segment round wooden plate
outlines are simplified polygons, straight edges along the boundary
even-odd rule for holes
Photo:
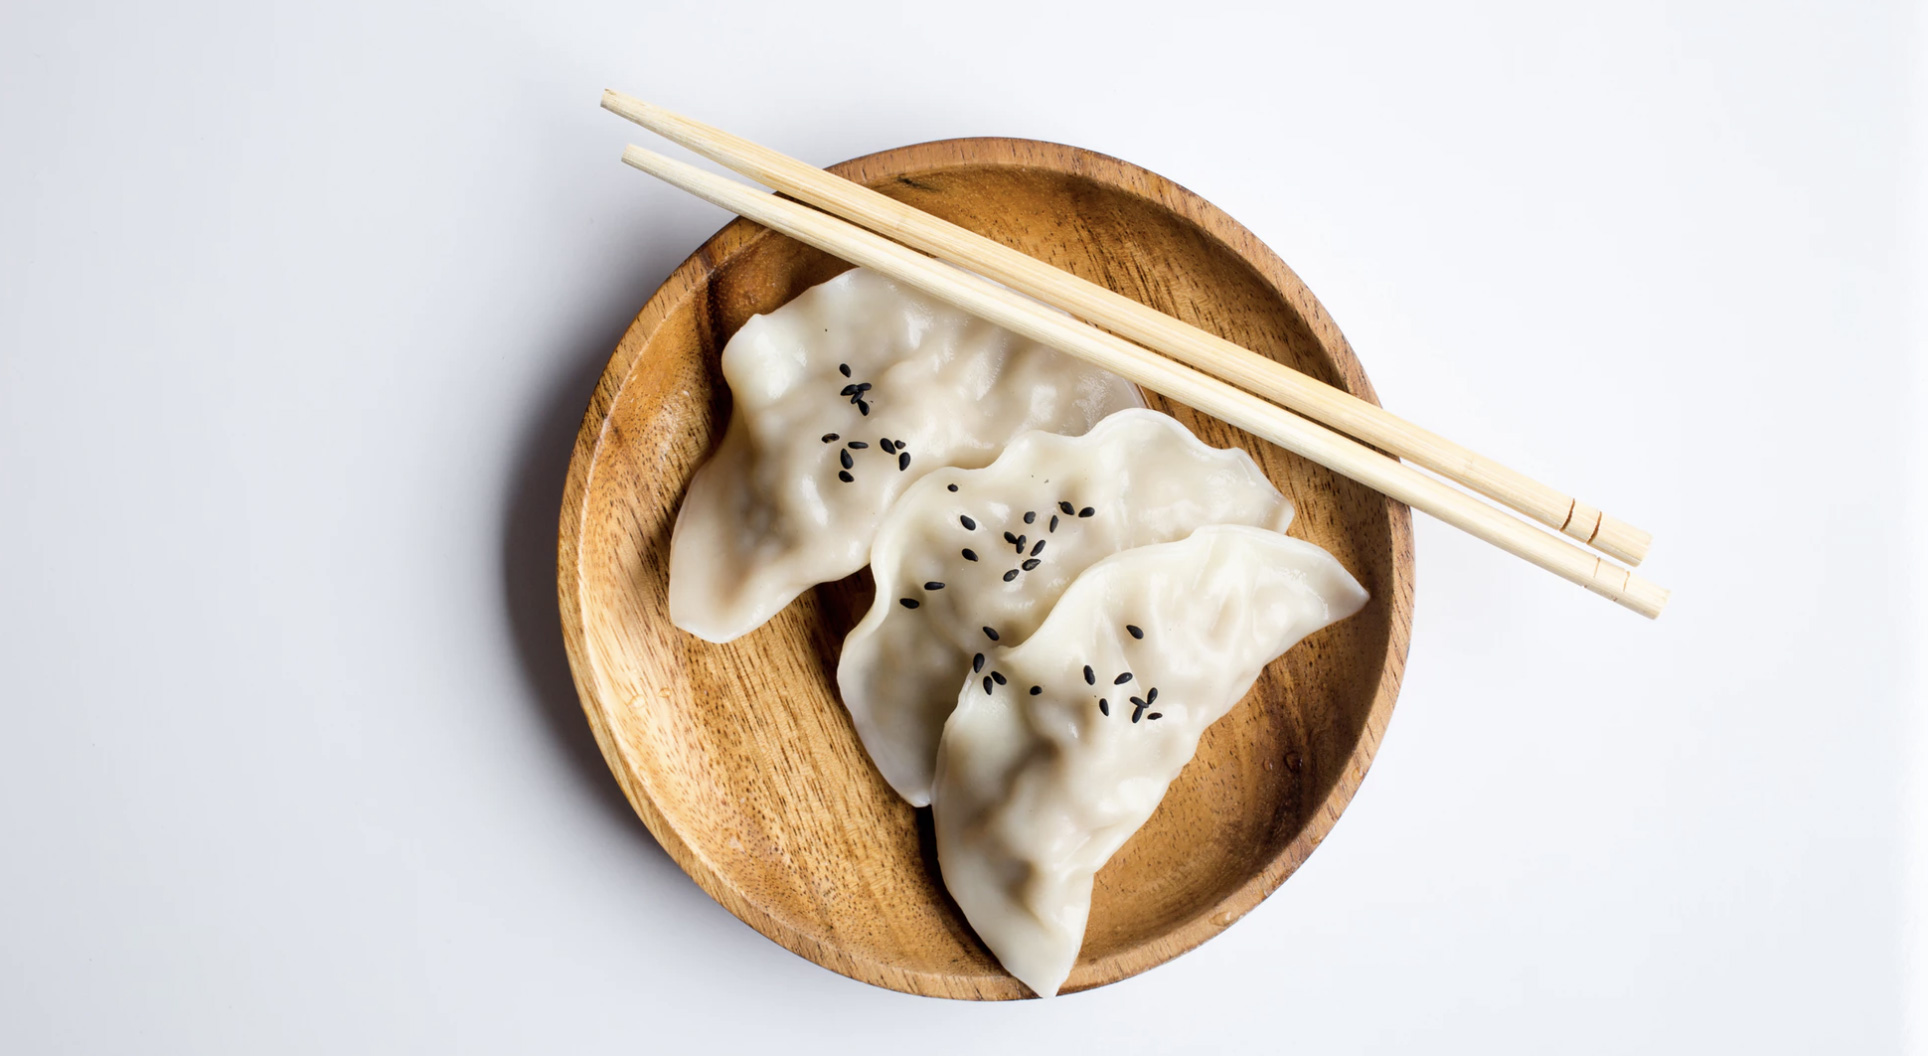
[[[721,647],[675,630],[665,610],[670,532],[687,480],[721,438],[730,403],[717,366],[720,349],[739,326],[849,265],[740,219],[723,228],[678,268],[639,312],[598,383],[577,439],[560,520],[559,595],[569,657],[589,722],[624,793],[663,847],[712,897],[787,949],[855,979],[915,994],[972,999],[1026,998],[1031,992],[1001,970],[951,902],[938,876],[928,814],[898,800],[870,764],[832,687],[841,641],[871,602],[868,571],[805,595],[759,631]],[[1148,402],[1182,420],[1210,445],[1246,448],[1298,509],[1290,532],[1329,549],[1373,595],[1366,610],[1308,639],[1270,667],[1247,698],[1211,730],[1157,812],[1098,875],[1085,943],[1065,992],[1101,986],[1156,966],[1219,933],[1279,886],[1328,832],[1362,779],[1391,714],[1407,650],[1413,592],[1411,528],[1406,507],[1221,423],[1154,396]],[[988,137],[913,145],[845,162],[832,171],[1025,251],[1371,400],[1372,387],[1335,325],[1295,275],[1245,228],[1183,187],[1120,160],[1063,145]]]

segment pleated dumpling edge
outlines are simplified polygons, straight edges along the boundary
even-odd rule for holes
[[[1122,378],[995,326],[861,267],[811,288],[772,312],[754,317],[729,340],[721,364],[735,403],[722,444],[692,478],[672,530],[668,600],[671,623],[708,642],[727,642],[755,630],[811,586],[848,576],[866,564],[877,523],[904,488],[933,469],[949,465],[981,466],[993,460],[1012,436],[1031,430],[1080,434],[1116,410],[1144,405],[1136,388]]]
[[[928,804],[939,739],[965,673],[983,680],[981,655],[994,646],[1011,647],[1026,640],[1081,571],[1121,550],[1178,539],[1207,524],[1243,524],[1283,532],[1293,516],[1292,507],[1245,450],[1209,447],[1169,414],[1138,409],[1116,412],[1080,437],[1033,433],[1017,437],[992,464],[978,469],[941,469],[907,489],[880,525],[870,558],[877,598],[845,640],[836,675],[840,695],[871,758],[891,787],[916,807]]]

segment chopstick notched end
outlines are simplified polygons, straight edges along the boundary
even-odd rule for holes
[[[1599,560],[1592,583],[1582,583],[1591,591],[1609,598],[1622,606],[1650,619],[1657,619],[1670,600],[1671,593],[1668,589],[1641,577],[1624,568],[1606,563],[1603,559]]]
[[[1596,532],[1584,543],[1631,566],[1638,566],[1648,554],[1653,540],[1653,534],[1611,516],[1602,514]]]

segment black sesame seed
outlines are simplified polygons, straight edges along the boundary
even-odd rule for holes
[[[991,678],[987,676],[983,680],[983,686],[984,692],[988,695],[993,692],[993,684]]]
[[[982,629],[983,633],[992,641],[995,642],[999,640],[999,634],[995,629],[989,626],[984,626]]]
[[[1041,560],[1037,558],[1029,558],[1022,563],[1020,567],[1023,571],[1032,571],[1041,564]]]
[[[862,415],[867,416],[870,410],[869,405],[859,400],[856,405],[857,405]]]
[[[1000,672],[993,670],[990,677],[999,685],[1004,685],[1007,681],[1006,677]]]
[[[925,590],[930,591],[941,590],[945,588],[945,583],[938,581],[929,581],[923,584]]]
[[[1049,523],[1049,530],[1054,533],[1058,525],[1059,521],[1058,516],[1053,515]]]
[[[1060,510],[1067,515],[1071,515],[1075,513],[1075,508],[1067,501],[1060,501],[1058,505]]]
[[[1133,677],[1132,672],[1125,672],[1117,676],[1114,681],[1114,685],[1122,685],[1131,681]]]
[[[839,369],[842,375],[846,377],[851,377],[851,369],[847,363],[843,363],[839,365]]]
[[[823,443],[832,443],[839,439],[839,434],[833,432],[824,434],[821,438]]]
[[[855,395],[858,391],[857,387],[853,384],[844,386],[840,391],[840,395],[847,396]]]
[[[1142,707],[1147,706],[1147,702],[1143,699],[1136,696],[1129,697],[1131,703],[1136,706]]]
[[[900,471],[906,471],[911,461],[910,453],[899,450],[898,463]]]
[[[1015,545],[1017,552],[1022,553],[1025,544],[1027,540],[1027,536],[1023,535],[1019,535],[1015,541]]]
[[[866,392],[872,389],[873,385],[870,383],[859,383],[856,387],[857,392]]]
[[[840,470],[838,476],[841,481],[847,483],[853,482],[854,478],[848,470]]]
[[[886,437],[879,440],[879,446],[886,454],[894,454],[896,449],[892,441]]]
[[[906,597],[900,599],[900,604],[907,609],[915,609],[919,607],[920,602],[913,598]]]
[[[849,469],[853,468],[854,464],[852,457],[848,450],[840,451],[840,463],[844,469]]]
[[[1010,582],[1017,578],[1020,573],[1018,569],[1013,569],[1006,572],[1002,578],[1004,582]]]
[[[1089,518],[1095,515],[1095,508],[1088,506],[1078,511],[1078,518]]]
[[[1127,625],[1126,629],[1134,639],[1143,639],[1144,633],[1142,629],[1135,625]]]
[[[1007,530],[1003,534],[1004,542],[1016,544],[1019,538],[1013,533]]]
[[[1045,548],[1046,540],[1040,539],[1033,547],[1030,552],[1032,556],[1036,556]]]
[[[1145,717],[1150,720],[1156,720],[1162,718],[1162,713],[1152,712]]]
[[[1035,511],[1027,511],[1023,517],[1023,522],[1027,524],[1035,523],[1036,515]]]
[[[974,674],[980,672],[986,659],[984,653],[977,653],[974,657],[972,665]]]
[[[1142,711],[1134,710],[1131,721],[1135,724],[1139,721],[1142,716]]]
[[[962,556],[969,561],[976,562],[978,558],[974,551],[968,548],[966,548],[961,551]]]
[[[1084,678],[1088,685],[1095,685],[1095,674],[1094,669],[1087,664],[1083,669]]]
[[[1099,701],[1099,707],[1102,714],[1108,716],[1110,713],[1108,703],[1109,702],[1102,698]]]
[[[851,441],[846,444],[849,449],[862,450],[868,448],[868,443],[861,441]]]
[[[960,524],[967,530],[975,530],[977,526],[976,521],[967,515],[960,515]]]
[[[1033,696],[1040,695],[1042,691],[1042,687],[1038,685],[1033,685],[1029,690],[1029,694]]]
[[[1147,703],[1150,704],[1154,703],[1157,699],[1159,690],[1154,686],[1147,694]]]
[[[950,484],[946,486],[948,491],[954,493],[958,491],[958,485],[954,484]]]

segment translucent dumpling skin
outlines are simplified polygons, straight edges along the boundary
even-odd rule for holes
[[[1009,648],[1027,640],[1078,574],[1120,550],[1182,538],[1205,524],[1243,524],[1284,531],[1293,510],[1245,451],[1209,448],[1173,417],[1135,408],[1114,414],[1080,437],[1030,432],[1015,439],[993,463],[980,469],[939,469],[906,490],[879,528],[870,560],[877,587],[876,602],[846,640],[837,671],[839,690],[868,752],[886,780],[912,805],[926,806],[943,725],[956,703],[959,681],[994,644]]]
[[[948,465],[981,466],[991,462],[1013,436],[1029,430],[1080,434],[1115,410],[1143,405],[1135,389],[1121,378],[1011,334],[862,268],[816,286],[771,313],[753,318],[730,340],[722,355],[722,371],[735,400],[731,420],[718,453],[695,474],[676,521],[671,547],[669,605],[673,624],[707,641],[725,642],[752,631],[813,585],[847,576],[865,565],[879,520],[904,489],[928,472]]]
[[[1248,526],[1203,527],[1184,540],[1125,551],[1093,565],[1071,585],[1036,632],[1016,648],[989,650],[984,673],[967,682],[941,736],[933,801],[937,848],[943,880],[971,924],[1007,970],[1041,996],[1054,996],[1068,976],[1082,943],[1095,873],[1153,813],[1170,783],[1192,757],[1204,730],[1233,707],[1269,663],[1305,636],[1361,609],[1366,592],[1329,554],[1312,544]]]

